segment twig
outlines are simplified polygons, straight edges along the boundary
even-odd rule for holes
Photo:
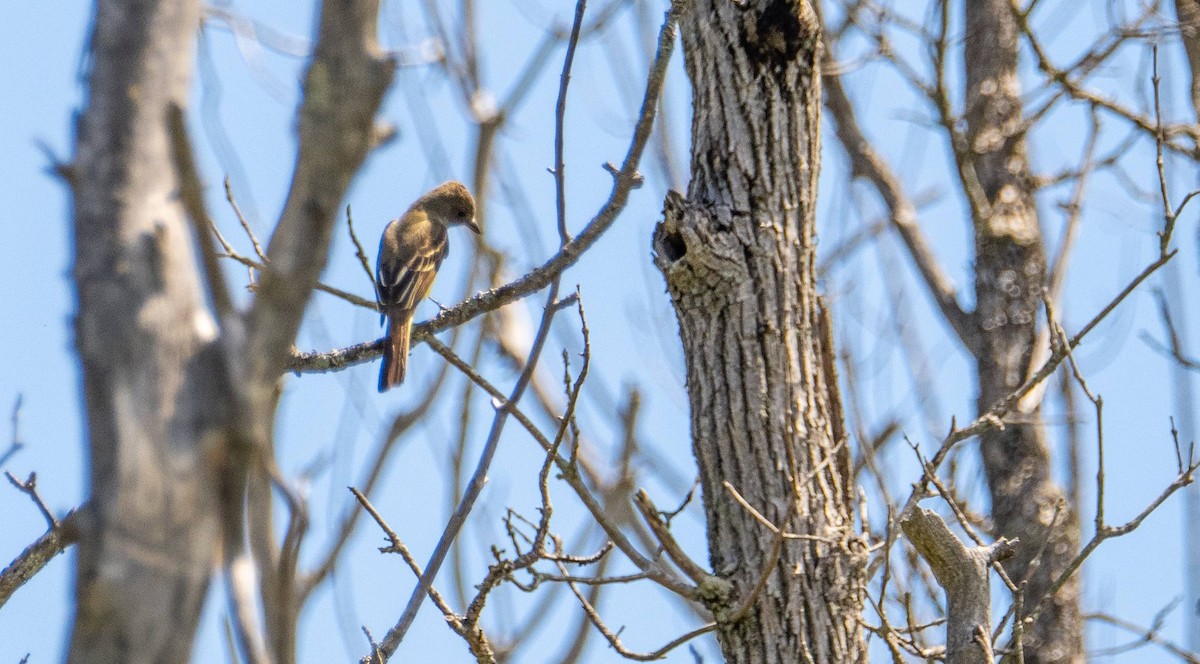
[[[226,198],[233,210],[239,222],[251,243],[256,256],[264,263],[268,260],[257,238],[237,203],[233,194],[229,177],[227,175],[224,180],[224,186]],[[227,252],[229,251],[227,243],[221,242],[225,246]]]
[[[348,232],[351,240],[355,247],[355,254],[359,261],[373,289],[377,289],[377,285],[366,254],[354,230],[351,209],[349,203],[346,207],[346,215]]]
[[[900,236],[946,321],[968,347],[975,345],[977,333],[972,322],[972,316],[961,308],[955,287],[930,247],[917,221],[915,207],[886,163],[873,149],[860,128],[853,108],[842,84],[840,75],[827,72],[823,78],[825,89],[825,104],[836,121],[836,134],[851,163],[851,176],[863,178],[870,182],[889,210],[889,220]],[[832,62],[834,56],[832,41],[827,33],[825,40],[827,61]]]
[[[364,298],[318,281],[313,287],[316,290],[327,293],[354,305],[378,312],[378,306],[376,301]],[[235,252],[221,255],[219,257],[227,258],[255,270],[266,270],[266,265]],[[374,344],[382,343],[377,341],[369,343]]]
[[[395,553],[399,554],[418,580],[423,576],[421,568],[412,553],[374,507],[364,493],[354,487],[347,487],[361,506],[372,518],[383,532],[390,542],[389,546],[380,548],[380,553]],[[447,619],[453,618],[457,619],[457,616],[438,591],[430,585],[429,592],[430,598]]]
[[[599,632],[603,635],[613,649],[624,658],[636,661],[651,661],[660,659],[673,649],[692,639],[716,629],[717,623],[709,623],[687,633],[673,640],[657,650],[649,653],[640,653],[628,650],[622,643],[618,635],[608,628],[595,608],[591,605],[573,582],[568,582],[569,587],[579,602],[585,613]],[[567,575],[565,568],[559,563],[560,572]]]
[[[360,481],[364,494],[370,496],[383,477],[385,463],[404,433],[423,420],[433,405],[449,372],[447,366],[439,373],[423,399],[411,408],[396,415],[393,419],[387,435],[371,457],[374,461],[370,469]],[[298,601],[302,603],[319,584],[331,574],[338,559],[349,542],[361,511],[351,506],[343,516],[335,541],[321,558],[322,562],[299,582]]]
[[[23,402],[23,395],[18,393],[14,401],[11,417],[11,440],[9,448],[0,455],[0,467],[7,463],[9,459],[22,449],[25,445],[20,434],[20,415]]]
[[[509,414],[508,409],[500,408],[496,412],[491,428],[475,470],[458,505],[451,516],[425,569],[425,574],[419,581],[397,623],[387,634],[380,646],[380,652],[387,658],[391,657],[403,639],[416,616],[423,601],[423,597],[431,586],[452,544],[483,489],[487,473],[498,447],[500,435]],[[518,402],[530,381],[548,334],[555,310],[559,285],[557,276],[551,285],[541,321],[524,368],[507,400],[509,404]],[[568,71],[575,50],[569,46],[566,67]],[[576,20],[577,25],[582,19],[582,11],[577,11]],[[574,40],[578,40],[578,28],[573,31]],[[564,88],[569,77],[565,75],[562,84]],[[559,205],[561,210],[565,204],[561,199]],[[562,174],[557,172],[556,177],[561,180]],[[564,236],[562,244],[568,243]],[[561,187],[558,195],[563,195]]]
[[[609,517],[607,510],[592,494],[580,476],[579,470],[560,454],[554,460],[561,473],[561,477],[573,489],[593,518],[602,528],[611,541],[641,570],[652,580],[670,590],[685,597],[691,597],[695,590],[675,575],[673,571],[642,555],[629,539]],[[432,349],[443,356],[449,363],[466,375],[492,397],[498,408],[507,409],[544,450],[550,450],[552,443],[520,409],[509,403],[506,396],[448,348],[432,337],[428,340]]]
[[[1085,615],[1084,619],[1108,624],[1139,636],[1138,641],[1123,647],[1118,647],[1095,653],[1097,657],[1119,653],[1141,645],[1150,644],[1158,645],[1179,659],[1190,664],[1200,664],[1200,654],[1186,650],[1161,635],[1161,624],[1157,615],[1154,624],[1148,629],[1114,616],[1104,613],[1091,613]]]
[[[1048,271],[1048,288],[1050,300],[1059,302],[1066,279],[1066,268],[1077,236],[1083,209],[1083,204],[1088,178],[1095,168],[1094,156],[1100,132],[1101,121],[1095,107],[1091,108],[1091,128],[1084,149],[1082,163],[1067,208],[1067,219],[1058,250]]]
[[[674,538],[665,522],[660,515],[661,514],[645,490],[641,488],[635,496],[634,504],[655,535],[667,556],[695,583],[700,584],[711,575],[685,553]]]
[[[1169,485],[1134,518],[1118,527],[1105,525],[1103,529],[1095,533],[1093,537],[1082,549],[1064,570],[1034,607],[1027,620],[1034,620],[1045,603],[1056,594],[1058,590],[1071,577],[1098,546],[1106,540],[1126,535],[1137,529],[1141,523],[1175,492],[1193,482],[1195,473],[1200,466],[1200,462],[1188,456],[1187,465],[1174,481]]]
[[[1155,289],[1154,293],[1158,303],[1160,316],[1167,334],[1169,346],[1165,346],[1144,332],[1141,336],[1142,340],[1154,350],[1172,359],[1183,368],[1195,371],[1200,370],[1200,360],[1189,357],[1184,353],[1182,342],[1171,313],[1166,294],[1160,289]]]
[[[554,175],[556,191],[556,214],[560,245],[565,245],[571,240],[566,223],[565,166],[563,157],[565,132],[564,128],[567,93],[576,47],[578,43],[581,25],[586,6],[586,0],[578,0],[576,4],[575,15],[566,51],[555,110]]]
[[[637,175],[637,166],[650,136],[675,39],[678,19],[688,5],[688,0],[674,0],[661,29],[654,63],[648,76],[640,114],[628,152],[615,178],[609,198],[589,223],[553,256],[537,268],[512,282],[479,294],[421,324],[413,327],[412,342],[419,343],[438,331],[463,324],[485,313],[492,311],[544,288],[581,257],[611,226],[626,204]],[[293,353],[286,369],[298,372],[321,372],[335,370],[376,359],[382,352],[382,340],[373,340],[342,349],[321,353]]]
[[[60,524],[58,520],[49,509],[37,490],[36,479],[36,473],[30,473],[27,479],[23,482],[19,480],[10,472],[6,471],[5,475],[11,484],[23,493],[29,496],[47,521],[48,528],[52,530],[58,528]]]
[[[79,533],[75,520],[77,510],[68,514],[60,521],[56,521],[54,526],[21,552],[10,564],[0,571],[0,609],[4,606],[14,592],[45,567],[54,557],[79,540]]]

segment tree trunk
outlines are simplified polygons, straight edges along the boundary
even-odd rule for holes
[[[194,1],[116,0],[99,3],[92,37],[87,108],[79,121],[76,154],[70,169],[75,222],[76,343],[82,363],[91,463],[90,500],[80,519],[81,539],[77,561],[76,610],[69,662],[187,662],[220,539],[219,507],[210,455],[222,446],[210,425],[219,418],[210,392],[221,382],[211,375],[215,325],[205,308],[192,249],[193,237],[178,197],[167,126],[168,107],[186,104],[199,4]]]
[[[692,178],[686,199],[671,191],[654,238],[656,263],[665,276],[677,315],[686,358],[694,451],[699,465],[714,574],[729,581],[733,592],[707,598],[719,622],[718,639],[727,662],[858,662],[866,656],[859,622],[865,582],[865,547],[854,531],[854,500],[827,318],[815,290],[813,229],[819,156],[819,25],[809,4],[785,0],[696,0],[682,22],[686,65],[693,89]],[[785,540],[775,559],[775,536],[735,500],[726,482],[775,525],[813,538]],[[737,616],[737,607],[751,595],[756,599],[744,616]],[[752,594],[767,569],[764,588]]]
[[[1009,0],[967,0],[965,44],[968,160],[976,173],[985,205],[977,207],[974,217],[976,261],[976,342],[971,350],[977,360],[979,413],[985,412],[1021,385],[1030,374],[1046,272],[1045,252],[1030,181],[1017,69],[1018,32]],[[1021,540],[1014,557],[1004,565],[1015,584],[1029,577],[1025,607],[1039,603],[1079,550],[1079,529],[1076,511],[1050,477],[1052,468],[1037,403],[1022,408],[1003,430],[986,433],[981,438],[982,458],[991,495],[995,536]],[[1079,584],[1077,575],[1049,600],[1038,621],[1024,632],[1025,661],[1031,664],[1083,662],[1083,631],[1079,608]],[[1031,570],[1031,562],[1043,548],[1040,564]]]

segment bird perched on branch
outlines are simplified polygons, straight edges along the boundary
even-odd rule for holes
[[[451,181],[438,186],[420,198],[400,217],[387,225],[382,235],[376,269],[377,302],[388,325],[378,389],[381,393],[402,382],[405,378],[412,320],[417,304],[430,294],[437,271],[448,253],[448,227],[463,224],[478,234],[480,229],[475,220],[475,205],[473,197],[462,183]]]

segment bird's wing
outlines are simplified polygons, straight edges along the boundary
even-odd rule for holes
[[[381,260],[377,266],[377,278],[380,303],[384,310],[407,311],[414,309],[420,301],[429,294],[437,272],[447,253],[446,233],[427,232],[423,229],[402,229],[396,250],[389,260]]]

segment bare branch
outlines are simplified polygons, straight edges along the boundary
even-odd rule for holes
[[[29,496],[47,521],[48,528],[52,530],[60,527],[60,522],[49,509],[37,490],[36,479],[36,473],[30,473],[27,479],[23,482],[19,480],[10,472],[5,471],[5,475],[11,484],[20,491]]]
[[[20,433],[20,415],[23,402],[23,394],[18,394],[14,401],[10,419],[11,423],[11,433],[10,444],[7,450],[0,454],[0,467],[4,466],[8,461],[11,458],[22,449],[25,445]]]
[[[900,520],[900,524],[908,538],[928,563],[947,596],[947,626],[946,661],[950,664],[970,664],[992,660],[990,630],[990,592],[988,580],[988,569],[991,564],[1012,555],[1015,550],[1012,544],[1002,538],[992,545],[969,548],[963,545],[935,512],[914,506]]]
[[[1084,615],[1085,619],[1110,625],[1126,631],[1138,636],[1138,640],[1126,646],[1107,649],[1103,652],[1096,653],[1097,657],[1118,654],[1148,644],[1154,644],[1162,648],[1181,661],[1191,664],[1200,664],[1200,654],[1189,651],[1164,637],[1161,632],[1162,627],[1160,618],[1156,616],[1155,621],[1149,629],[1106,613],[1093,613]]]
[[[373,273],[370,266],[368,257],[365,252],[354,230],[350,205],[346,205],[346,211],[347,227],[350,238],[355,248],[355,254],[359,261],[367,277],[373,288],[375,288],[376,284]]]
[[[4,606],[14,592],[45,567],[51,560],[70,546],[79,541],[79,533],[72,515],[68,515],[59,526],[52,528],[23,550],[10,564],[0,571],[0,607]]]
[[[412,340],[417,344],[437,332],[466,322],[531,294],[547,286],[580,258],[610,227],[625,206],[630,192],[637,178],[637,166],[650,136],[675,39],[677,21],[687,5],[687,0],[674,0],[661,29],[654,63],[648,76],[640,114],[628,152],[616,177],[609,198],[588,224],[545,263],[515,281],[479,294],[421,324],[414,326]],[[376,340],[325,353],[295,353],[287,364],[287,369],[295,372],[330,371],[373,360],[382,353],[382,340]]]
[[[972,316],[961,308],[956,289],[934,254],[918,224],[915,206],[902,190],[902,186],[883,159],[878,155],[860,129],[856,115],[843,86],[840,75],[827,71],[824,77],[825,104],[836,123],[836,133],[851,162],[851,175],[869,181],[883,200],[889,212],[889,220],[903,240],[927,287],[946,321],[967,347],[973,347],[977,342]],[[833,58],[832,41],[826,35],[826,57],[830,63]]]
[[[224,189],[226,194],[226,198],[234,212],[240,224],[252,245],[255,254],[261,262],[265,263],[267,259],[257,238],[237,203],[233,194],[229,177],[224,178]],[[227,252],[232,253],[227,243],[221,242],[225,247]]]
[[[381,53],[376,40],[378,0],[356,0],[345,3],[323,3],[318,38],[304,87],[304,100],[299,113],[299,154],[287,200],[268,247],[267,260],[248,319],[248,347],[244,357],[249,358],[253,404],[267,403],[271,386],[284,367],[311,292],[326,262],[336,210],[351,180],[369,150],[375,113],[392,79],[395,62]]]

